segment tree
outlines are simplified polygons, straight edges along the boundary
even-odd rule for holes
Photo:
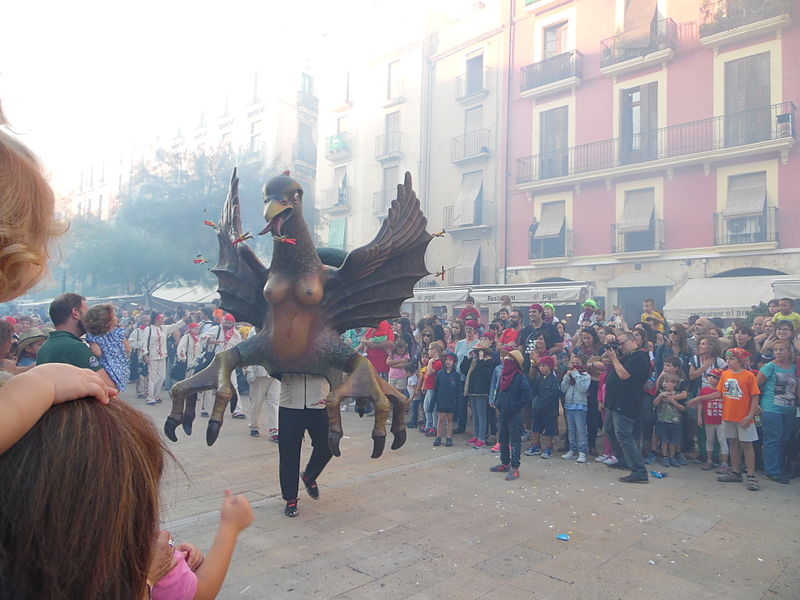
[[[209,153],[159,150],[153,163],[139,165],[131,179],[129,190],[121,199],[121,207],[109,224],[89,215],[72,220],[65,253],[66,264],[75,289],[87,295],[120,293],[148,295],[167,283],[187,284],[204,283],[211,285],[216,282],[209,270],[218,256],[215,232],[203,221],[218,222],[236,159],[226,147]],[[276,160],[268,170],[262,161],[248,160],[239,169],[243,228],[255,234],[263,227],[261,187],[275,169]],[[248,242],[263,253],[269,246],[262,237]],[[194,263],[195,258],[209,260],[203,264]]]

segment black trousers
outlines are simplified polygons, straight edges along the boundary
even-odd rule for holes
[[[279,407],[279,473],[282,496],[285,501],[296,499],[298,495],[302,441],[307,430],[310,436],[313,450],[304,472],[310,480],[315,481],[322,472],[332,456],[328,443],[328,417],[326,409],[294,409]]]

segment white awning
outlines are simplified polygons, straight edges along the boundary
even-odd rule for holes
[[[462,177],[462,181],[457,203],[456,208],[456,216],[455,223],[444,224],[450,227],[458,225],[470,225],[474,223],[476,202],[481,190],[483,182],[483,175],[481,170],[475,172],[465,173]]]
[[[762,172],[748,174],[729,178],[728,188],[727,203],[724,213],[725,218],[761,215],[764,211],[767,191],[766,182],[766,174]]]
[[[623,29],[623,35],[617,45],[622,48],[646,48],[650,45],[651,25],[656,13],[657,4],[657,0],[628,0],[628,5],[625,11]]]
[[[433,287],[431,288],[420,288],[414,289],[414,297],[407,300],[406,302],[415,303],[430,303],[434,304],[443,303],[453,303],[464,302],[469,294],[469,288],[463,288]]]
[[[684,284],[668,301],[664,307],[664,316],[671,321],[684,322],[692,315],[704,317],[720,317],[726,319],[744,318],[752,307],[773,298],[772,283],[776,280],[775,276],[755,276],[751,277],[724,277],[697,279],[688,279]]]
[[[565,217],[565,202],[563,201],[545,203],[542,205],[541,216],[541,220],[534,234],[534,239],[538,239],[558,237],[561,233],[564,225]]]
[[[800,298],[800,279],[793,277],[792,278],[782,279],[777,279],[772,282],[773,298],[789,297],[796,300]]]
[[[527,286],[498,286],[490,288],[472,288],[471,295],[478,304],[499,304],[501,296],[506,295],[510,297],[512,304],[524,304],[549,302],[555,305],[581,303],[589,297],[588,284],[584,282],[578,282],[574,285],[553,283]]]
[[[218,296],[216,288],[200,286],[187,286],[185,287],[163,287],[153,292],[152,296],[159,299],[176,303],[205,303],[210,302]]]
[[[619,231],[623,233],[646,231],[650,228],[654,210],[654,192],[652,188],[627,192],[625,198],[624,210],[622,218],[618,225]]]
[[[472,284],[474,281],[474,269],[480,253],[481,245],[480,240],[469,240],[463,242],[460,254],[460,263],[452,270],[452,283],[457,285],[460,284]]]

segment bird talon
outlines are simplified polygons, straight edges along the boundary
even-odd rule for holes
[[[341,452],[339,446],[340,440],[343,434],[335,432],[329,432],[328,439],[329,448],[332,454],[337,457],[341,456]]]
[[[404,428],[394,433],[394,438],[391,447],[392,450],[396,450],[403,446],[406,441],[406,434],[407,430]]]
[[[207,445],[212,446],[217,439],[221,428],[222,423],[215,420],[212,418],[209,422],[207,429],[206,436]]]
[[[373,435],[373,451],[371,455],[371,458],[375,459],[380,457],[385,449],[386,436],[377,436]]]
[[[171,416],[168,416],[165,422],[164,427],[164,432],[166,436],[169,440],[177,443],[178,439],[175,433],[180,421]]]

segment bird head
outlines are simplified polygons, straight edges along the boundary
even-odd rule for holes
[[[302,205],[303,190],[300,184],[289,176],[289,171],[285,171],[282,175],[275,177],[268,181],[264,188],[264,215],[267,225],[258,235],[263,235],[271,231],[275,237],[283,235],[282,229],[284,225],[297,211],[301,211]]]

